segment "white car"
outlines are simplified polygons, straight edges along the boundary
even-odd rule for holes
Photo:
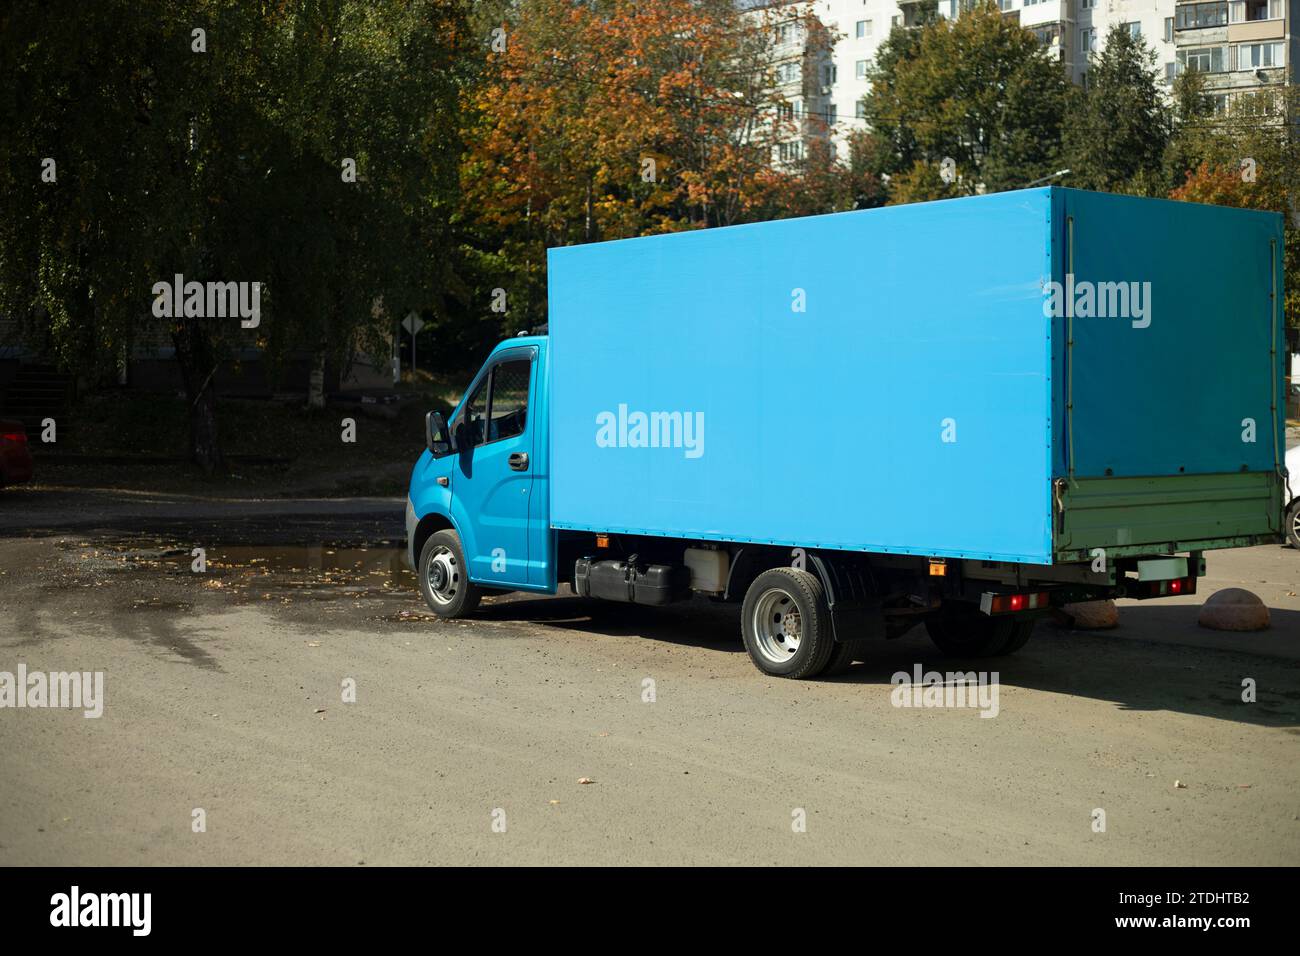
[[[1300,548],[1300,445],[1289,450],[1285,456],[1285,465],[1288,473],[1286,498],[1287,504],[1284,527],[1288,543],[1293,547]]]

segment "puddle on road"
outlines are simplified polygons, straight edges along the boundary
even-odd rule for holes
[[[416,578],[404,563],[404,548],[386,543],[370,545],[197,545],[205,548],[206,571],[193,572],[194,557],[190,547],[169,545],[159,541],[157,547],[139,546],[144,543],[119,542],[97,547],[85,542],[76,542],[83,568],[89,571],[112,571],[139,574],[161,573],[173,577],[193,574],[200,588],[222,590],[257,600],[352,600],[393,595],[409,596],[416,593]],[[141,602],[140,609],[147,609],[153,602]]]
[[[283,546],[264,547],[241,545],[206,549],[208,568],[242,569],[263,574],[277,574],[307,572],[315,576],[336,578],[379,577],[394,585],[415,586],[415,577],[406,567],[402,548],[388,546],[364,547],[335,547],[324,545],[287,547]]]
[[[225,585],[255,590],[262,588],[294,592],[298,597],[324,600],[384,595],[398,591],[408,594],[416,587],[415,576],[405,567],[403,549],[389,546],[334,547],[327,545],[290,546],[237,546],[213,546],[206,550],[207,573],[215,588]],[[187,571],[194,558],[186,554],[173,559]]]

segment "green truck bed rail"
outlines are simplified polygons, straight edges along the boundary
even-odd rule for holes
[[[1282,488],[1280,474],[1264,472],[1245,472],[1224,474],[1058,479],[1055,489],[1054,559],[1057,563],[1091,560],[1093,549],[1104,548],[1108,558],[1251,546],[1282,541]]]

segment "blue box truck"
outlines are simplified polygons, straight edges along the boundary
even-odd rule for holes
[[[430,609],[447,618],[471,613],[485,591],[555,592],[563,585],[586,597],[657,605],[701,595],[741,603],[742,639],[759,670],[798,679],[843,671],[869,640],[894,638],[921,624],[943,652],[966,657],[1008,654],[1023,645],[1040,616],[1071,602],[1193,593],[1208,550],[1281,541],[1284,470],[1282,221],[1276,214],[1048,187],[983,196],[551,249],[547,334],[512,338],[495,347],[450,417],[428,415],[425,450],[413,471],[407,510],[408,556]]]

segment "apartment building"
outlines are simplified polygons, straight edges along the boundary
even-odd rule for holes
[[[829,140],[834,138],[837,120],[833,91],[837,84],[837,70],[833,54],[834,38],[819,20],[802,15],[806,6],[782,0],[748,0],[745,7],[768,18],[774,32],[775,81],[784,101],[775,118],[779,131],[778,141],[774,147],[774,161],[787,166],[803,159],[811,140]]]
[[[1176,61],[1174,0],[1042,0],[1001,0],[1002,9],[1035,34],[1061,64],[1074,83],[1086,84],[1090,55],[1099,51],[1111,29],[1118,25],[1139,36],[1155,51],[1159,70],[1166,83],[1172,83]]]
[[[1207,73],[1207,89],[1221,110],[1234,94],[1296,81],[1291,64],[1300,51],[1300,39],[1292,36],[1291,25],[1300,7],[1298,0],[998,0],[1004,14],[1035,34],[1074,83],[1086,84],[1090,55],[1100,51],[1111,28],[1119,25],[1142,37],[1155,52],[1160,78],[1168,88],[1180,72],[1194,70]],[[894,26],[913,26],[929,11],[953,19],[969,8],[970,0],[815,0],[811,5],[815,18],[839,37],[831,52],[811,57],[798,45],[805,41],[791,29],[782,69],[790,111],[805,119],[804,136],[827,136],[840,143],[851,130],[864,128],[860,101],[868,90],[867,76],[881,46]],[[805,8],[808,4],[782,0],[758,0],[746,6]],[[785,145],[785,155],[796,156],[802,146]]]
[[[1292,29],[1300,4],[1297,0],[1215,0],[1211,2],[1178,2],[1175,7],[1176,62],[1172,72],[1197,71],[1205,74],[1207,92],[1223,110],[1234,96],[1295,82],[1294,62],[1298,51]]]

